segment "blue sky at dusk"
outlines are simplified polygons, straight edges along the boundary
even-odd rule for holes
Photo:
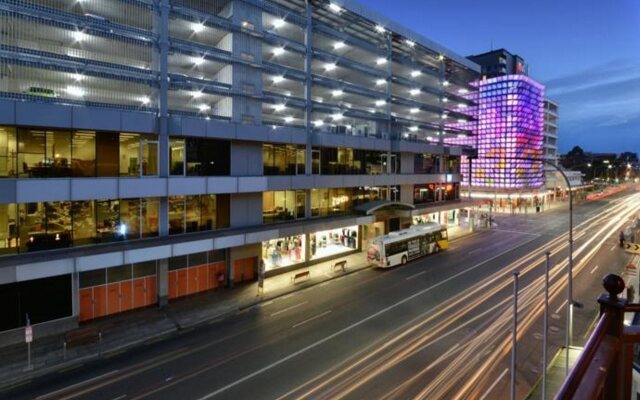
[[[640,0],[539,0],[533,1],[479,0],[360,0],[361,3],[460,54],[466,56],[500,48],[504,48],[523,57],[528,63],[530,76],[546,85],[547,95],[560,103],[560,152],[566,152],[576,144],[588,151],[629,151],[640,152]]]

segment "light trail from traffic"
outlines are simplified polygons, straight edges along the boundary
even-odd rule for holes
[[[381,397],[386,399],[413,397],[410,393],[421,376],[433,370],[435,364],[448,358],[448,364],[430,383],[419,390],[415,398],[480,398],[493,369],[509,354],[511,347],[509,336],[512,314],[509,308],[511,299],[505,290],[511,286],[510,273],[515,270],[521,271],[521,278],[534,272],[544,261],[544,251],[550,251],[553,255],[566,251],[568,232],[547,242],[535,253],[528,254],[502,268],[480,282],[465,290],[460,296],[436,309],[429,310],[358,353],[331,370],[320,375],[289,392],[280,398],[345,398],[372,380],[444,338],[479,320],[488,327],[454,351],[445,353],[406,381]],[[592,217],[575,227],[574,241],[590,236],[575,252],[574,275],[578,275],[585,267],[588,261],[604,242],[626,222],[627,217],[638,211],[640,195],[635,194],[614,204],[604,212]],[[543,310],[540,294],[543,289],[543,276],[537,276],[533,282],[521,289],[520,325],[518,335],[519,340],[540,317]],[[563,292],[567,280],[565,275],[567,258],[553,266],[550,276],[550,298],[554,299]],[[478,311],[478,306],[490,301],[493,306],[477,315],[468,315]],[[483,360],[479,360],[477,353],[478,348],[490,348],[494,350],[489,354],[482,354]],[[497,301],[492,298],[504,291],[503,298]]]

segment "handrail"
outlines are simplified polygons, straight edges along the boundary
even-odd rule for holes
[[[565,380],[562,386],[554,398],[558,400],[572,399],[575,393],[589,369],[592,365],[592,361],[599,348],[610,329],[612,324],[615,320],[615,312],[611,311],[605,311],[603,315],[601,316],[582,353],[574,366]]]

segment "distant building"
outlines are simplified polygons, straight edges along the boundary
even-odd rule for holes
[[[481,74],[487,78],[491,78],[508,75],[528,75],[528,66],[523,58],[518,55],[513,54],[504,49],[496,50],[467,57],[481,66]]]
[[[543,133],[544,137],[543,146],[543,158],[547,161],[558,165],[558,127],[559,109],[558,104],[554,101],[547,98],[544,101],[544,128]],[[556,174],[556,169],[546,163],[544,166],[545,182],[547,187],[552,188],[559,186],[561,182],[558,182]]]

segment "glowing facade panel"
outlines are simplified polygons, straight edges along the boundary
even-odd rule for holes
[[[544,86],[524,75],[508,75],[475,82],[479,90],[474,94],[477,98],[477,108],[474,115],[477,120],[473,129],[474,136],[459,143],[474,146],[478,152],[478,159],[473,161],[472,172],[472,187],[507,191],[525,189],[538,189],[544,185],[544,174],[542,162],[524,159],[529,158],[541,159],[543,155],[543,114]],[[463,161],[463,175],[468,176],[468,165]]]

